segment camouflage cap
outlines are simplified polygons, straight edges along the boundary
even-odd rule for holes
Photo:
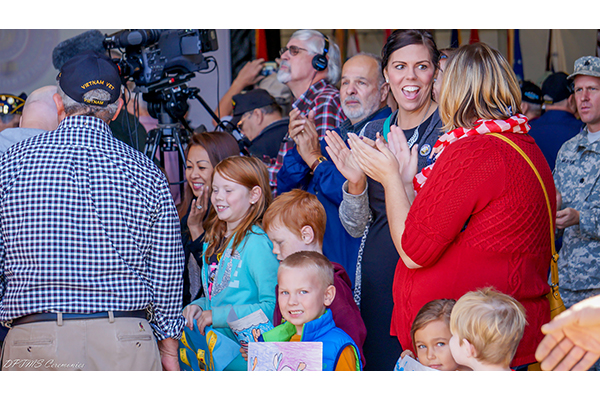
[[[577,75],[587,75],[596,77],[600,77],[600,58],[591,56],[585,56],[576,60],[574,64],[574,70],[573,74],[569,75],[568,79],[573,79]]]

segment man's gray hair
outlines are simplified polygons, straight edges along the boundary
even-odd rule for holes
[[[334,86],[339,83],[341,76],[341,57],[338,45],[329,37],[327,37],[329,42],[329,49],[327,54],[328,58],[328,65],[326,81]],[[299,30],[293,33],[290,39],[296,39],[305,42],[308,51],[315,54],[322,54],[325,46],[324,34],[316,30],[310,30]]]
[[[61,97],[64,107],[64,111],[67,116],[80,115],[97,117],[107,123],[109,123],[115,115],[118,110],[118,102],[113,103],[103,107],[84,103],[79,103],[67,95],[58,84],[57,87],[57,92]],[[93,89],[84,94],[84,99],[89,100],[94,100],[105,101],[110,99],[111,95],[110,93],[102,89]]]

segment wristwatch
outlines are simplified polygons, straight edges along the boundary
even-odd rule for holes
[[[314,172],[317,166],[321,163],[328,160],[327,159],[327,158],[323,156],[319,156],[312,165],[311,168],[312,171]]]

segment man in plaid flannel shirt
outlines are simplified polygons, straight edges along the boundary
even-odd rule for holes
[[[338,127],[346,118],[341,107],[339,91],[335,86],[339,82],[341,74],[341,61],[339,48],[336,44],[329,41],[322,33],[312,30],[300,30],[293,33],[286,46],[281,51],[281,60],[277,76],[278,80],[288,86],[296,100],[292,106],[292,110],[297,109],[305,119],[313,109],[316,128],[320,138],[325,136],[326,130],[332,130]],[[290,138],[288,133],[281,145],[277,158],[268,169],[271,187],[276,196],[277,174],[283,163],[284,156],[294,145],[294,141]]]

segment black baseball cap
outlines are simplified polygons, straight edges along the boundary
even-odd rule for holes
[[[233,107],[233,117],[230,122],[236,127],[244,114],[255,109],[267,106],[276,103],[275,98],[270,95],[269,92],[263,89],[254,89],[245,93],[234,95],[232,99]]]
[[[63,65],[57,78],[61,89],[70,97],[79,103],[101,106],[106,106],[117,101],[121,92],[121,81],[118,68],[107,56],[93,51],[86,51],[75,56],[70,59]],[[105,101],[99,100],[84,100],[84,94],[94,89],[102,89],[106,91],[111,95],[110,99]]]
[[[553,104],[561,101],[568,98],[572,93],[571,88],[571,84],[568,79],[568,75],[563,72],[557,72],[547,77],[544,81],[542,85],[542,90],[544,102],[548,104]]]
[[[529,81],[524,81],[521,86],[522,100],[529,103],[542,105],[543,99],[542,90],[535,84]]]

